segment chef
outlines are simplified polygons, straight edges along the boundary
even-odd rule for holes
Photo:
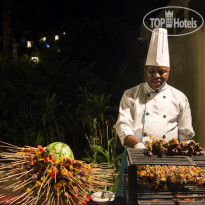
[[[189,141],[194,135],[192,124],[192,119],[189,102],[186,96],[180,91],[167,84],[170,70],[169,52],[168,43],[167,30],[162,28],[155,28],[152,33],[148,52],[144,70],[145,82],[138,85],[125,91],[120,102],[119,114],[116,126],[117,132],[123,146],[136,149],[145,148],[146,141],[151,141],[150,136],[157,139],[160,138],[168,141],[174,138],[178,138],[179,141]],[[121,164],[121,170],[118,188],[117,195],[123,197],[124,191],[121,179],[123,171],[126,169],[126,150],[125,148]]]

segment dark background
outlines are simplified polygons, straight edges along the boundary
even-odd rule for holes
[[[80,158],[85,155],[85,148],[88,144],[84,133],[94,136],[88,117],[97,118],[99,125],[98,133],[101,128],[106,136],[107,119],[111,128],[117,119],[119,103],[124,90],[134,86],[143,81],[143,59],[147,52],[147,46],[138,40],[144,16],[152,10],[167,5],[170,0],[141,1],[81,0],[45,0],[27,1],[1,0],[1,18],[0,25],[3,42],[7,39],[8,46],[6,52],[0,41],[1,49],[0,53],[2,59],[8,61],[0,61],[0,136],[1,140],[20,145],[47,145],[51,142],[62,141],[70,145],[75,154]],[[11,57],[14,49],[12,42],[14,38],[17,43],[19,55],[17,60]],[[33,46],[29,49],[25,47],[22,51],[22,37],[26,41],[33,41]],[[47,37],[50,48],[43,47],[38,41],[43,37]],[[40,63],[36,64],[29,61],[30,56],[40,56]],[[56,34],[60,34],[60,40],[56,43],[52,39]],[[8,20],[9,29],[5,25],[5,19]],[[80,87],[84,89],[84,93],[81,92]],[[66,31],[65,37],[61,34]],[[7,35],[11,32],[11,38]],[[4,13],[8,14],[6,19]],[[5,35],[6,29],[8,33]]]
[[[167,5],[170,0],[158,0],[130,1],[90,0],[86,1],[80,0],[49,0],[24,1],[21,0],[12,2],[13,13],[12,11],[13,35],[18,39],[24,34],[27,39],[32,40],[36,40],[43,36],[47,36],[53,32],[57,32],[65,30],[72,39],[78,49],[74,55],[81,60],[86,61],[95,61],[96,63],[93,69],[94,74],[101,77],[105,83],[107,92],[112,93],[115,97],[114,104],[118,103],[124,89],[134,86],[143,80],[141,72],[139,69],[139,59],[137,59],[137,54],[142,48],[137,48],[137,40],[145,14],[154,9]]]

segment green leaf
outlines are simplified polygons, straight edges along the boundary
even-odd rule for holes
[[[52,97],[49,99],[49,104],[52,103],[56,95],[56,93],[53,93]]]
[[[91,159],[89,158],[82,158],[82,160],[87,162],[90,163],[91,161]]]
[[[118,192],[117,191],[119,181],[117,180],[116,184],[115,182],[114,184],[112,187],[111,186],[109,190],[114,193]]]
[[[122,155],[122,154],[119,155],[113,158],[112,163],[114,164],[119,160],[121,159]]]
[[[109,163],[109,151],[107,150],[105,150],[106,157]]]
[[[98,145],[92,145],[92,147],[102,154],[107,158],[107,156],[106,151],[105,153],[103,148],[104,147],[102,147]]]
[[[113,138],[111,138],[108,142],[108,146],[110,146],[112,141],[115,139]]]

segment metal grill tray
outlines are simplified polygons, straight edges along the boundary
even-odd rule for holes
[[[166,156],[159,157],[156,155],[148,156],[144,154],[144,150],[137,150],[129,148],[127,150],[128,162],[128,166],[133,165],[172,165],[191,166],[205,166],[205,155],[191,156],[182,155]]]
[[[144,204],[148,205],[161,204],[165,205],[172,204],[187,204],[191,205],[196,204],[205,204],[205,187],[203,186],[188,184],[179,184],[170,186],[167,190],[155,190],[148,188],[146,183],[142,183],[138,182],[137,184],[138,188],[136,192],[135,192],[137,200],[135,201],[129,200],[129,205],[139,204],[138,205]],[[129,191],[128,186],[128,175],[124,173],[123,178],[124,187],[127,193],[126,194],[129,199],[128,194]],[[187,199],[187,198],[191,200],[190,201],[186,201],[183,199]]]

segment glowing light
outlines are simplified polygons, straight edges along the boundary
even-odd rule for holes
[[[59,40],[59,35],[55,35],[55,40]]]
[[[66,35],[66,32],[63,32],[63,35]]]
[[[39,61],[39,57],[31,57],[31,61],[35,62],[36,63],[40,62]]]
[[[31,41],[27,41],[27,48],[31,48],[32,46],[32,45]]]
[[[46,37],[44,37],[41,39],[44,43],[46,41]]]
[[[48,41],[45,41],[45,45],[48,49],[50,47],[48,43],[46,42]]]

